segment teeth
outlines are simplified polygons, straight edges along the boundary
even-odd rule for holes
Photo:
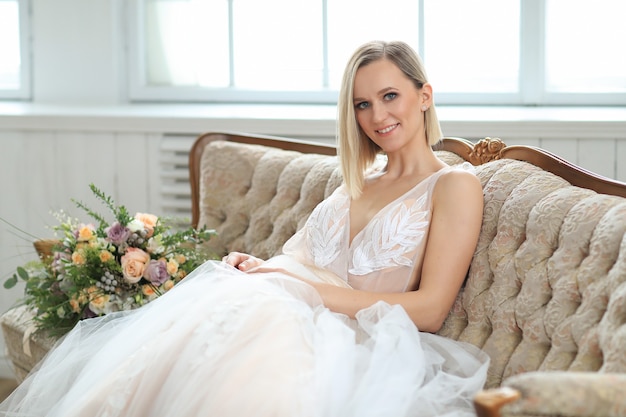
[[[393,125],[378,131],[379,133],[384,134],[389,132],[394,129],[398,125]]]

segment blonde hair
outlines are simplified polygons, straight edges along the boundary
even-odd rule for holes
[[[354,81],[358,69],[371,63],[383,59],[387,59],[393,63],[413,82],[417,89],[421,89],[424,84],[428,82],[423,63],[417,53],[406,43],[399,41],[388,42],[382,41],[373,41],[362,45],[354,52],[347,65],[344,72],[338,100],[337,132],[341,165],[344,182],[351,197],[357,199],[362,191],[364,180],[364,174],[374,161],[381,149],[365,135],[358,124],[355,112],[353,100]],[[426,139],[431,146],[440,141],[443,135],[433,102],[425,113],[425,127]]]

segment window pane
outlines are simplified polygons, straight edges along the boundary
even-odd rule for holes
[[[432,84],[436,92],[487,93],[516,93],[519,89],[520,24],[520,0],[424,0],[425,42],[424,61]]]
[[[328,0],[328,30],[329,80],[330,88],[339,89],[345,65],[350,56],[359,45],[372,40],[403,40],[418,50],[419,23],[419,1],[386,0],[382,7],[380,0]]]
[[[626,3],[622,0],[596,0],[592,3],[580,0],[546,0],[546,89],[551,92],[626,92],[626,55],[625,51],[626,35],[626,25],[624,21],[626,14]]]
[[[19,15],[19,11],[17,2],[9,1],[0,1],[0,89],[14,90],[21,88],[20,73],[21,69],[20,50]]]
[[[322,1],[298,0],[233,0],[234,42],[234,60],[235,84],[237,88],[264,90],[303,90],[320,89],[323,83],[322,18]]]
[[[229,72],[228,7],[228,0],[190,0],[182,2],[177,0],[147,0],[145,6],[145,26],[146,72],[147,84],[152,85],[199,86],[210,87],[227,87],[230,81]]]

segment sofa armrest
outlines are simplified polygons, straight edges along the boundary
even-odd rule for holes
[[[534,372],[524,373],[507,379],[501,388],[480,391],[475,398],[475,407],[479,417],[511,416],[529,416],[598,417],[611,417],[626,416],[626,374],[587,372]]]
[[[57,341],[58,339],[35,332],[36,327],[33,324],[34,312],[25,305],[21,305],[11,309],[4,313],[0,317],[0,325],[4,338],[7,356],[12,363],[17,381],[21,383],[32,369],[42,360]]]

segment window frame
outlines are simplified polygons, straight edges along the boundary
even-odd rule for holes
[[[13,0],[18,5],[20,49],[20,87],[15,89],[0,89],[0,100],[30,100],[32,88],[31,67],[31,56],[32,52],[31,41],[31,9],[30,0]]]
[[[436,100],[439,105],[549,106],[617,106],[626,105],[626,93],[554,93],[545,90],[544,49],[546,0],[520,0],[520,50],[519,91],[514,93],[436,93]],[[336,104],[338,91],[330,90],[308,91],[273,91],[247,90],[235,88],[219,88],[163,86],[147,86],[144,56],[142,51],[144,29],[143,0],[130,0],[127,4],[128,64],[129,68],[128,87],[128,97],[131,102],[189,102],[212,103],[233,103],[330,104]],[[424,0],[418,0],[420,4],[418,53],[424,57]],[[326,49],[327,44],[326,33],[321,41]],[[327,0],[317,0],[322,2],[325,9]]]

